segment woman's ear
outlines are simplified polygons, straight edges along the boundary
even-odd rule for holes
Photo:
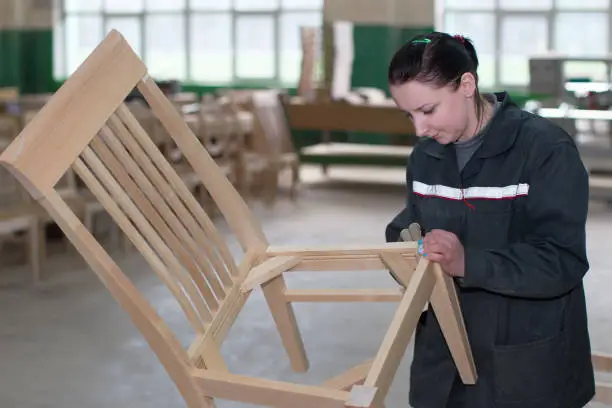
[[[460,92],[462,92],[466,98],[471,98],[475,95],[477,87],[476,84],[476,78],[472,73],[466,72],[461,77],[459,88]]]

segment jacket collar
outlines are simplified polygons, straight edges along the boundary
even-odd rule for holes
[[[521,109],[514,103],[506,92],[500,92],[493,94],[501,104],[498,110],[493,117],[490,122],[481,146],[475,154],[475,157],[484,158],[496,156],[510,148],[515,142],[520,123],[523,117]],[[442,159],[449,148],[454,149],[453,144],[445,145],[439,144],[434,140],[429,138],[423,141],[423,148],[426,153],[437,158]]]

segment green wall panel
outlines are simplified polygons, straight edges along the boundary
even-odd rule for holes
[[[56,85],[53,75],[53,35],[52,30],[30,30],[21,32],[22,49],[21,54],[22,71],[21,82],[21,86],[24,93],[40,93],[51,92],[56,89]],[[39,67],[45,67],[41,70]]]
[[[1,63],[0,68],[0,86],[7,87],[20,86],[20,72],[21,50],[21,37],[19,31],[11,30],[0,30],[0,59]]]
[[[388,96],[387,75],[387,67],[393,55],[401,45],[414,36],[418,34],[427,33],[433,31],[433,27],[415,27],[409,28],[381,25],[362,25],[356,24],[354,27],[354,55],[353,72],[351,84],[354,87],[375,87],[384,90]]]
[[[0,31],[0,86],[17,86],[22,93],[42,93],[54,91],[57,85],[53,78],[53,39],[52,30],[25,30],[9,29]]]
[[[354,43],[354,53],[353,72],[351,82],[352,88],[363,87],[371,87],[381,89],[389,96],[389,91],[387,81],[387,71],[388,65],[394,53],[407,41],[416,35],[433,31],[434,27],[402,27],[383,25],[362,25],[356,24],[353,29]],[[355,143],[386,144],[404,144],[412,141],[407,137],[378,134],[351,133],[347,136],[349,141]]]

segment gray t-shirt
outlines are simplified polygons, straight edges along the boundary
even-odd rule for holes
[[[465,141],[455,142],[455,148],[459,170],[462,171],[465,165],[474,153],[480,146],[489,127],[489,124],[487,124],[473,137]],[[497,112],[501,102],[496,99],[494,95],[485,95],[486,100],[494,105],[494,111],[493,116]]]

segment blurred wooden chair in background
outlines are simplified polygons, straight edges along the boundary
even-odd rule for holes
[[[31,281],[35,286],[40,282],[42,269],[42,259],[44,255],[42,248],[44,244],[44,235],[40,233],[42,227],[37,209],[29,194],[24,190],[22,186],[3,166],[0,170],[0,251],[6,243],[20,243],[26,248],[26,258],[31,270]],[[0,256],[0,261],[6,257]]]
[[[264,91],[257,91],[252,94],[251,103],[256,123],[253,138],[255,152],[264,156],[266,164],[264,171],[266,185],[264,190],[267,202],[271,204],[277,198],[280,177],[285,170],[290,170],[290,197],[295,200],[300,180],[300,160],[299,155],[295,149],[292,141],[291,132],[284,112],[283,103],[284,94],[277,90],[268,90]]]
[[[254,118],[253,130],[246,144],[245,161],[250,168],[250,173],[254,181],[250,187],[260,192],[266,203],[271,206],[278,196],[279,180],[285,170],[290,170],[290,182],[289,191],[291,199],[295,199],[300,180],[300,158],[293,145],[291,133],[284,111],[283,99],[285,96],[283,90],[273,89],[257,89],[226,92],[225,96],[230,100],[229,104],[236,110],[245,110],[252,113]]]

